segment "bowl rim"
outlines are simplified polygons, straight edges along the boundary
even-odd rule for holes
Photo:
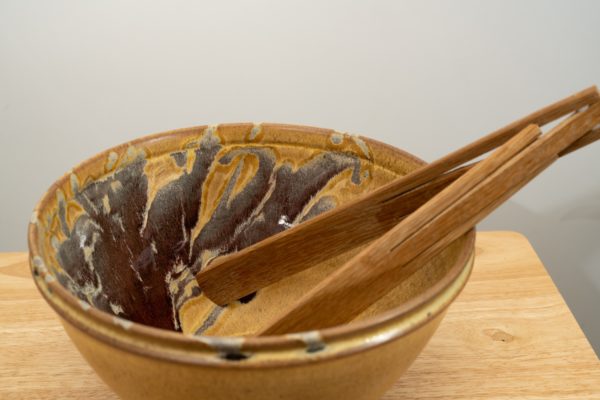
[[[304,351],[305,357],[295,357],[294,362],[309,362],[318,359],[343,356],[384,344],[389,341],[409,334],[444,312],[464,287],[471,271],[474,254],[475,227],[461,237],[465,241],[454,263],[440,280],[415,297],[393,309],[369,318],[343,325],[293,334],[253,337],[228,337],[185,334],[142,324],[120,318],[82,302],[58,282],[45,267],[38,243],[38,229],[36,221],[38,210],[43,210],[61,186],[70,179],[71,173],[82,169],[105,157],[111,152],[122,151],[132,146],[161,142],[179,135],[184,136],[204,133],[206,129],[232,128],[243,127],[252,129],[258,125],[251,123],[232,123],[234,124],[204,125],[166,131],[143,136],[101,151],[78,164],[51,185],[36,205],[28,229],[29,258],[31,271],[39,291],[52,308],[66,321],[88,334],[108,344],[143,355],[177,362],[226,367],[248,366],[251,358],[242,363],[233,363],[229,360],[213,356],[234,349],[243,353],[276,352],[301,349],[305,351],[309,341],[317,340],[328,345],[335,342],[345,342],[349,347],[323,355],[319,352]],[[302,125],[270,123],[263,123],[259,125],[283,132],[282,140],[270,143],[294,144],[294,135],[302,133],[314,136],[327,136],[341,133],[334,130]],[[419,165],[426,165],[423,160],[403,150],[368,137],[357,136],[369,145],[396,154]],[[448,292],[445,300],[410,323],[406,323],[407,318],[418,313],[441,296],[444,292]],[[351,340],[390,330],[395,325],[394,334],[384,335],[386,339],[367,341],[361,340],[359,345]],[[262,359],[254,366],[290,365],[290,359],[281,360],[277,358],[268,361]],[[146,346],[135,346],[148,340],[161,345],[160,351],[153,351]],[[188,356],[176,351],[184,349],[198,351]],[[153,154],[153,158],[177,150],[170,149],[161,153]],[[206,352],[210,357],[202,357]]]

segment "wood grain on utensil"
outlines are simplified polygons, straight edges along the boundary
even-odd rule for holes
[[[392,229],[327,278],[302,298],[289,310],[280,315],[262,334],[269,335],[328,327],[348,321],[392,289],[399,281],[413,272],[426,260],[471,228],[557,159],[558,155],[600,122],[600,102],[585,111],[570,117],[524,150],[516,143],[529,143],[531,128],[525,130]],[[500,155],[514,154],[508,162]],[[503,165],[498,166],[497,162],[503,161]]]

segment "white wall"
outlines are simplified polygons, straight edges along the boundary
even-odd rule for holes
[[[206,123],[242,121],[275,121],[321,126],[359,133],[399,146],[430,160],[539,107],[592,84],[600,84],[600,1],[467,1],[359,2],[336,1],[207,2],[27,1],[0,1],[0,251],[25,250],[26,222],[35,203],[51,182],[74,164],[103,149],[147,133]],[[600,351],[600,322],[597,311],[600,293],[600,143],[560,161],[490,217],[480,228],[518,230],[528,235],[591,341]]]

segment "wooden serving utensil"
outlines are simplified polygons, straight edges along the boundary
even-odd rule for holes
[[[506,142],[531,123],[541,126],[596,102],[600,97],[596,88],[592,87],[539,110],[441,158],[436,161],[364,195],[357,199],[250,246],[238,252],[217,258],[197,274],[196,278],[205,295],[217,304],[224,305],[336,255],[381,236],[395,225],[404,217],[410,214],[452,182],[472,168],[468,166],[461,169],[455,168],[484,154]],[[599,138],[598,131],[590,133],[573,144],[573,149],[584,146]],[[290,249],[294,250],[294,257],[289,257]],[[354,229],[360,222],[361,230]],[[564,154],[573,150],[565,149]]]
[[[577,113],[561,123],[547,134],[532,142],[539,132],[537,125],[528,127],[401,222],[316,286],[259,334],[266,335],[280,334],[328,327],[347,322],[387,293],[434,255],[466,232],[557,159],[561,153],[600,123],[600,103],[596,103],[583,112]]]

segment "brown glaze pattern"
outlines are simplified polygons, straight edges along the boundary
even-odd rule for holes
[[[209,127],[195,140],[183,143],[181,150],[155,156],[132,146],[124,154],[110,153],[105,162],[106,175],[88,180],[80,186],[76,174],[71,175],[72,196],[58,192],[56,214],[47,216],[51,252],[55,259],[49,263],[60,283],[83,301],[121,318],[160,328],[180,330],[179,310],[187,301],[201,294],[193,275],[213,258],[240,249],[336,206],[340,200],[361,192],[372,183],[373,166],[365,143],[337,133],[331,136],[332,150],[265,144],[260,143],[260,127],[253,128],[245,143],[228,143],[216,127]],[[215,322],[223,309],[214,306],[197,333],[201,333]],[[240,304],[250,302],[254,296],[247,296]]]

